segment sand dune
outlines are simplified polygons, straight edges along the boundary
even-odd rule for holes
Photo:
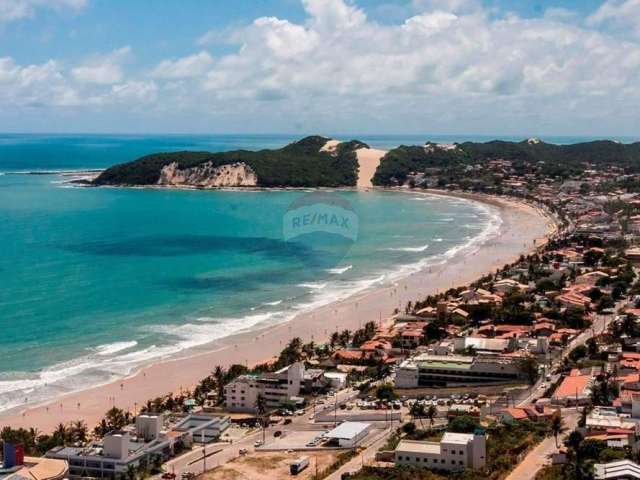
[[[372,187],[372,179],[380,162],[381,159],[387,152],[383,150],[363,148],[356,150],[356,152],[359,164],[359,172],[357,184],[357,188],[365,188]]]

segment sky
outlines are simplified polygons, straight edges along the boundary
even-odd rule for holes
[[[637,136],[640,108],[640,0],[235,0],[0,0],[0,132],[40,133],[278,133],[543,135]]]

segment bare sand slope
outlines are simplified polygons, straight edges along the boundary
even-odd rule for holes
[[[359,167],[359,171],[357,185],[358,188],[368,188],[373,186],[372,179],[380,163],[381,159],[387,152],[383,150],[367,148],[361,148],[356,151]]]

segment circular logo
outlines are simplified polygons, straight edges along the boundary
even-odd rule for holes
[[[293,247],[301,249],[305,262],[314,266],[329,267],[338,265],[358,238],[359,222],[358,216],[352,206],[342,195],[330,192],[315,192],[302,195],[290,204],[283,218],[283,239]]]

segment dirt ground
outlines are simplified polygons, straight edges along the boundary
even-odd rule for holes
[[[253,453],[244,457],[240,457],[235,460],[208,472],[199,478],[206,480],[273,480],[290,477],[289,464],[292,460],[307,455],[310,459],[310,465],[302,472],[295,477],[299,479],[308,479],[316,472],[316,461],[318,472],[334,462],[337,456],[337,452],[325,452],[309,453],[297,452],[293,453],[279,452],[267,452],[263,453]]]

